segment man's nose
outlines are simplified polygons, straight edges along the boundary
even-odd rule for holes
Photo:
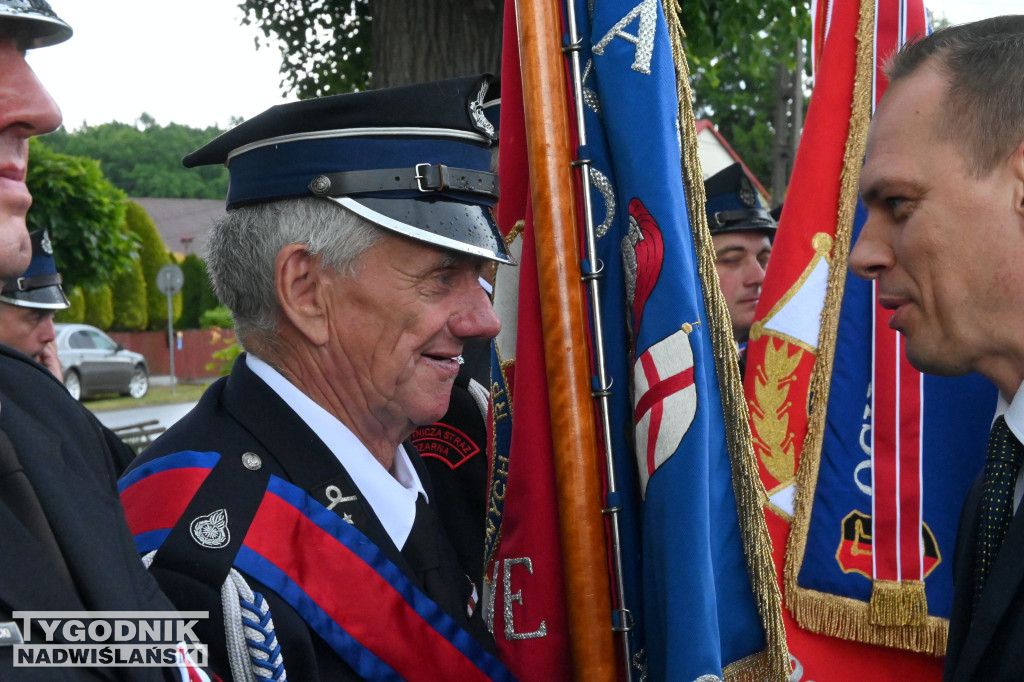
[[[486,292],[478,286],[473,285],[472,290],[467,293],[463,300],[464,307],[453,315],[449,322],[453,334],[457,337],[467,339],[471,338],[490,339],[496,336],[501,328],[501,323]]]
[[[891,246],[884,237],[883,230],[877,220],[873,220],[869,210],[868,217],[852,250],[849,257],[849,269],[856,275],[864,279],[871,280],[877,279],[881,272],[889,268],[894,264],[895,260]]]
[[[23,137],[42,134],[58,129],[62,121],[61,112],[52,98],[42,85],[24,58],[23,54],[12,46],[8,45],[2,49],[6,53],[5,66],[0,76],[0,131],[16,130]]]
[[[54,340],[55,338],[54,318],[51,316],[46,316],[40,323],[40,339],[42,343],[48,343]]]

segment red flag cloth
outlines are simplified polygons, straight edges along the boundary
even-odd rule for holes
[[[846,268],[846,263],[832,260],[844,183],[849,193],[851,177],[844,178],[844,163],[851,134],[851,112],[855,109],[854,88],[858,75],[858,28],[862,25],[861,2],[820,2],[818,20],[829,24],[827,39],[815,38],[815,87],[760,302],[748,349],[745,388],[751,411],[751,425],[761,469],[761,477],[769,497],[766,514],[773,545],[773,555],[780,583],[786,574],[787,546],[793,520],[797,473],[808,428],[812,371],[818,358],[818,343],[830,267]],[[942,674],[942,657],[860,643],[803,630],[791,614],[790,595],[784,592],[784,613],[788,644],[794,668],[792,681],[939,680]],[[875,39],[869,25],[864,38]]]
[[[558,522],[558,510],[534,240],[530,204],[522,89],[514,2],[505,3],[499,166],[501,197],[497,211],[499,224],[520,260],[518,268],[501,268],[495,287],[496,305],[505,327],[496,342],[497,362],[492,365],[493,432],[485,576],[487,607],[500,658],[519,680],[573,680]]]

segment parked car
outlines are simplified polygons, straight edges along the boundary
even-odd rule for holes
[[[128,350],[95,327],[83,324],[57,323],[55,327],[58,356],[61,362],[65,386],[76,400],[93,395],[108,393],[117,393],[141,399],[147,392],[149,387],[149,369],[145,358],[142,354]]]

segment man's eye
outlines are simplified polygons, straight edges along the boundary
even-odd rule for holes
[[[905,218],[909,212],[910,202],[904,197],[890,197],[885,199],[885,203],[893,216],[898,219]]]

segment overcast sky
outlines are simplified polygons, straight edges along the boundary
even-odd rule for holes
[[[279,85],[280,54],[274,48],[255,49],[255,30],[239,25],[242,15],[235,0],[105,0],[101,3],[78,0],[49,0],[55,11],[74,28],[75,35],[64,44],[30,52],[29,61],[62,109],[66,126],[71,129],[113,121],[132,123],[145,111],[163,125],[173,122],[198,127],[217,125],[225,129],[232,117],[250,118],[272,105],[286,101]],[[1023,0],[926,0],[929,7],[948,16],[955,23],[1024,10]]]

